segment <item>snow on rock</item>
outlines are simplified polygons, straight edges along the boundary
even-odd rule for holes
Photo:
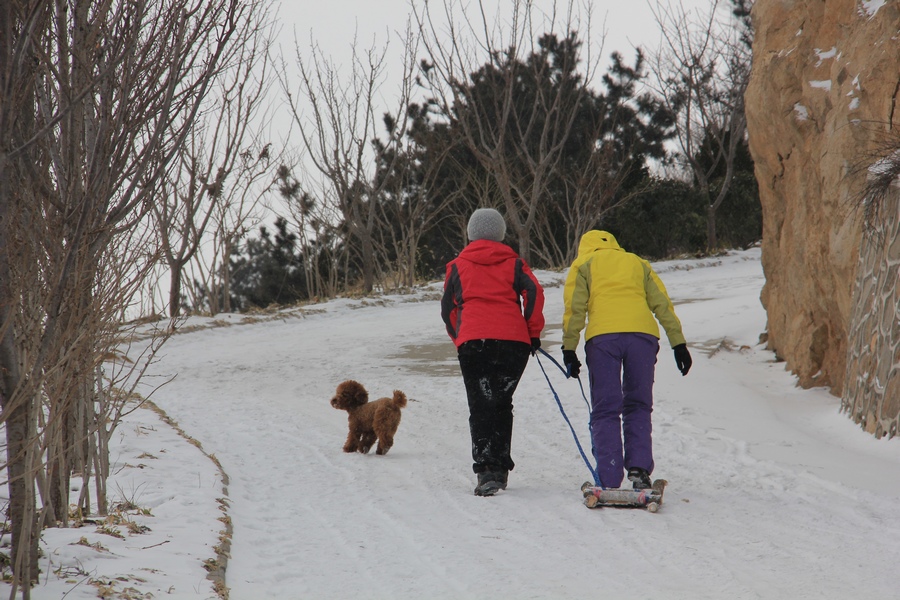
[[[873,18],[879,10],[881,8],[886,4],[886,0],[861,0],[860,4],[861,8],[861,14],[863,11],[867,18]]]
[[[816,63],[816,67],[820,67],[825,60],[833,59],[837,54],[837,47],[833,47],[828,50],[815,49],[815,53],[819,62]]]

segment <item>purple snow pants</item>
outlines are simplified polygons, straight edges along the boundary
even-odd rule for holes
[[[624,469],[639,467],[652,473],[654,467],[651,431],[652,395],[659,340],[651,335],[640,333],[601,334],[588,340],[585,346],[586,362],[589,370],[592,405],[590,427],[594,455],[597,461],[598,474],[602,485],[607,488],[619,488],[623,479]]]

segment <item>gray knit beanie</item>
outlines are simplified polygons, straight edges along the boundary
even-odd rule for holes
[[[500,242],[504,239],[506,230],[505,222],[502,216],[497,210],[490,208],[479,208],[473,212],[468,222],[467,231],[469,241],[484,239]]]

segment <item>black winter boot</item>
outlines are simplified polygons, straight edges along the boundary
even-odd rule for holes
[[[628,480],[633,483],[633,489],[636,490],[648,489],[652,487],[652,483],[649,472],[644,469],[635,467],[628,470]]]
[[[485,471],[477,474],[477,485],[474,491],[475,496],[491,496],[496,494],[499,490],[506,489],[508,476],[508,472]]]

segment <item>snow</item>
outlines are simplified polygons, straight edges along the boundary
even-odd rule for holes
[[[130,498],[153,515],[132,517],[151,530],[117,539],[97,532],[95,526],[43,532],[42,579],[32,598],[96,598],[90,578],[132,590],[130,598],[215,598],[202,563],[213,558],[228,516],[234,525],[226,577],[232,600],[366,597],[371,599],[562,598],[632,595],[678,599],[895,597],[900,531],[895,512],[900,490],[900,440],[875,440],[839,411],[839,400],[824,389],[803,390],[759,340],[767,319],[758,297],[764,281],[758,248],[714,258],[654,263],[676,304],[695,362],[690,374],[681,378],[667,343],[663,341],[656,375],[654,424],[655,476],[669,479],[664,505],[657,515],[641,510],[584,508],[579,486],[590,477],[537,362],[532,358],[517,392],[513,454],[516,464],[508,489],[491,498],[474,497],[465,396],[454,353],[439,317],[440,281],[403,295],[338,300],[255,318],[236,316],[193,320],[198,329],[172,337],[147,386],[178,375],[151,399],[222,464],[228,485],[212,460],[150,410],[136,410],[115,436],[110,494]],[[376,398],[401,388],[410,398],[393,447],[387,456],[343,454],[347,416],[327,404],[338,382],[351,377],[363,383]],[[576,382],[567,380],[546,357],[540,358],[583,444],[587,446],[587,410]],[[547,296],[544,348],[559,358],[563,273],[539,271]],[[109,551],[72,544],[83,537]]]
[[[859,74],[851,81],[851,90],[847,93],[847,97],[851,98],[849,105],[849,110],[857,110],[860,105],[860,98],[856,96],[861,90],[859,82]]]
[[[861,0],[861,8],[865,13],[868,18],[873,18],[880,8],[881,8],[886,4],[886,0]]]
[[[796,116],[797,120],[804,121],[809,119],[809,111],[807,107],[800,103],[795,103],[793,108]]]
[[[867,168],[868,172],[873,175],[882,175],[896,173],[898,164],[900,164],[900,149],[892,151],[888,156],[880,158]]]
[[[818,59],[818,61],[815,66],[818,67],[826,60],[832,59],[837,56],[837,48],[833,46],[830,50],[814,49]]]
[[[817,89],[821,89],[826,91],[830,91],[832,87],[832,80],[812,80],[808,82],[812,88]]]

